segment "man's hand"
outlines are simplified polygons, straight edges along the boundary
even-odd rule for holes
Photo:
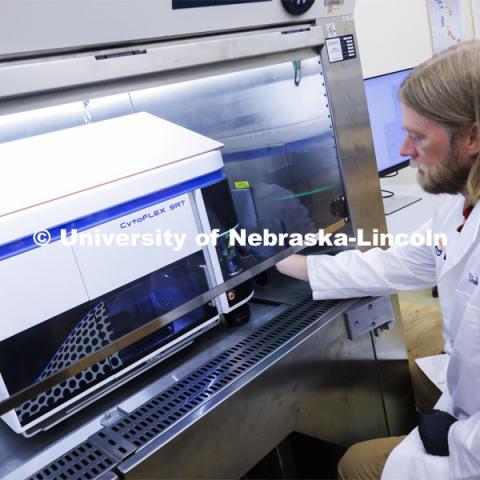
[[[439,410],[432,410],[428,412],[419,412],[419,433],[425,449],[430,455],[445,456],[449,456],[448,436],[448,432],[452,424],[457,421],[453,416],[446,412]]]
[[[301,280],[308,281],[307,257],[302,255],[294,254],[287,258],[276,264],[278,271],[286,275],[288,275]]]

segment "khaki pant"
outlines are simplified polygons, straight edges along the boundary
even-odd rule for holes
[[[338,465],[338,476],[340,480],[379,480],[388,457],[391,452],[406,436],[390,437],[371,440],[358,443],[349,448],[340,461]]]
[[[340,461],[338,465],[338,475],[340,480],[379,480],[388,456],[391,452],[406,436],[390,437],[371,440],[358,443],[349,448]],[[416,364],[412,362],[410,371],[415,393],[417,407],[422,410],[431,410],[442,392],[426,377]]]

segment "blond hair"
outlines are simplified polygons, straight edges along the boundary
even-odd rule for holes
[[[413,70],[403,83],[400,92],[400,100],[406,105],[418,113],[445,126],[451,133],[453,138],[459,132],[475,123],[480,126],[480,40],[472,40],[460,43],[436,55]],[[480,197],[480,154],[476,159],[468,175],[467,185],[470,201],[474,204]]]

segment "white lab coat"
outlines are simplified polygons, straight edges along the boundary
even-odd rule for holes
[[[432,220],[422,227],[423,231],[430,228],[434,233],[446,233],[448,245],[393,247],[388,250],[374,248],[363,254],[358,251],[345,251],[333,257],[325,255],[307,257],[308,273],[314,299],[345,298],[370,295],[382,295],[431,287],[438,284],[443,321],[443,333],[445,340],[445,350],[450,356],[447,375],[448,390],[440,399],[436,407],[454,415],[458,420],[450,429],[448,438],[450,455],[446,457],[431,456],[425,452],[416,427],[408,436],[389,456],[381,478],[385,480],[402,479],[422,480],[463,479],[480,479],[480,288],[479,284],[480,272],[480,203],[476,204],[460,234],[455,229],[464,222],[462,214],[464,199],[460,194],[448,198],[441,206]]]

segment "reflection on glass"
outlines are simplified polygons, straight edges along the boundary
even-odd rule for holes
[[[107,296],[104,301],[109,314],[112,334],[110,339],[114,340],[177,307],[208,290],[204,267],[203,253],[197,253],[174,263]],[[157,350],[188,330],[193,328],[211,318],[217,315],[216,309],[207,304],[172,322],[158,331],[137,342],[118,353],[119,364],[114,367],[126,366]]]
[[[324,86],[322,68],[317,56],[309,59],[267,66],[134,92],[130,94],[134,111],[146,111],[225,143],[223,157],[240,229],[246,229],[247,233],[262,232],[266,229],[276,233],[309,233],[336,222],[338,218],[331,213],[331,201],[344,194],[326,90]],[[266,259],[281,250],[279,247],[246,247],[241,252],[247,266]],[[301,68],[302,74],[300,82],[295,82],[295,64]]]

